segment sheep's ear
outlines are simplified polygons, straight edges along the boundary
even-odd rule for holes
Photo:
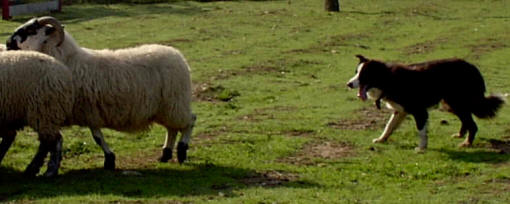
[[[369,60],[362,55],[360,54],[356,55],[355,56],[360,60],[360,64],[361,63],[369,61]]]

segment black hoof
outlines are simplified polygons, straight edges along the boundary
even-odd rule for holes
[[[187,144],[183,142],[179,142],[177,147],[178,161],[181,164],[186,160],[187,156],[187,151],[189,147],[188,144]]]
[[[113,154],[105,154],[104,169],[107,170],[115,170],[115,154],[111,153]]]
[[[163,148],[162,152],[162,156],[159,159],[160,162],[168,162],[171,158],[172,160],[172,149],[170,148]]]

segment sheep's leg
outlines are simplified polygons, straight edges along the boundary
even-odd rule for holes
[[[167,133],[164,145],[163,146],[162,155],[159,159],[160,162],[168,162],[172,157],[172,153],[174,145],[175,147],[175,143],[177,132],[177,130],[169,128],[167,128]]]
[[[6,153],[12,144],[16,136],[16,131],[12,130],[9,130],[5,132],[2,132],[2,141],[0,144],[0,165]]]
[[[24,173],[26,175],[31,177],[36,175],[39,171],[44,162],[44,160],[46,157],[49,151],[48,147],[49,147],[48,143],[50,143],[46,140],[42,140],[40,136],[40,144],[37,152],[33,159],[26,169]]]
[[[192,122],[189,126],[182,130],[181,129],[181,133],[182,135],[177,147],[178,161],[182,164],[187,158],[187,151],[189,147],[189,142],[191,138],[192,132],[196,119],[196,115],[192,114]]]
[[[57,133],[54,138],[49,144],[48,148],[50,153],[50,159],[48,162],[47,166],[47,170],[44,175],[46,177],[52,177],[57,176],[60,165],[62,158],[62,144],[63,140],[61,134]]]
[[[104,163],[104,169],[109,170],[114,170],[115,168],[115,155],[109,148],[107,144],[104,139],[104,137],[101,130],[98,128],[90,128],[91,131],[94,139],[97,144],[101,147],[104,153],[105,158]]]

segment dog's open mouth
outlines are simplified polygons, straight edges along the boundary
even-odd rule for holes
[[[368,86],[366,85],[361,85],[360,83],[358,94],[357,96],[363,101],[367,100],[367,94]]]

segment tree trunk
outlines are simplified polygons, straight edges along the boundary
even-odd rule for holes
[[[340,11],[339,0],[325,0],[325,10],[327,11],[334,12],[338,12]]]

